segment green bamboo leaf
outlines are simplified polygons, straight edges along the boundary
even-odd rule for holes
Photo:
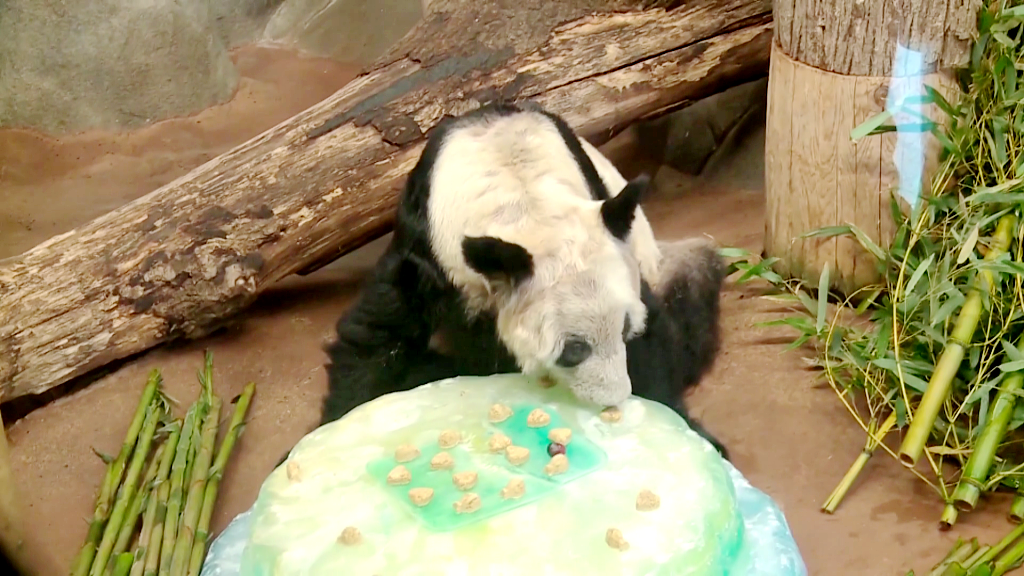
[[[984,12],[982,10],[982,16],[979,20],[979,35],[972,49],[971,58],[971,69],[976,74],[980,72],[982,67],[982,62],[989,37],[987,30],[988,28],[984,26],[985,21]]]
[[[807,319],[799,317],[787,317],[785,318],[761,322],[755,324],[756,327],[765,327],[788,326],[796,329],[802,332],[813,335],[815,331]]]
[[[946,336],[943,334],[934,327],[926,324],[921,324],[919,327],[923,334],[925,334],[929,339],[931,344],[939,346],[940,348],[944,348],[946,344]]]
[[[852,141],[856,141],[872,133],[880,127],[881,125],[892,117],[892,111],[886,110],[870,118],[852,130],[850,136]]]
[[[941,93],[931,86],[926,84],[924,87],[927,94],[931,101],[937,105],[944,113],[950,117],[957,116],[957,112]]]
[[[1007,207],[999,210],[999,211],[984,218],[979,224],[982,229],[984,229],[989,225],[995,222],[1000,219],[1005,215],[1015,210],[1013,207]]]
[[[930,325],[934,326],[945,321],[953,312],[960,308],[966,299],[962,292],[956,289],[938,309],[930,320]]]
[[[994,260],[982,260],[978,262],[977,266],[979,270],[987,270],[997,274],[1024,275],[1024,264],[1015,261],[1009,258],[1009,256],[1005,254]],[[995,281],[997,285],[1000,281],[997,277]]]
[[[899,428],[906,426],[907,422],[907,409],[902,397],[896,397],[893,403],[894,412],[897,414],[897,420],[896,427]]]
[[[1020,360],[1016,360],[1004,363],[999,366],[999,370],[1003,372],[1016,372],[1024,369],[1024,359]]]
[[[778,261],[778,258],[772,257],[773,258],[763,259],[755,264],[751,265],[747,263],[735,263],[738,269],[744,270],[744,274],[735,280],[735,284],[742,284],[755,277],[763,279],[774,284],[779,284],[784,282],[782,278],[777,274],[769,269],[770,265]]]
[[[927,382],[921,378],[913,374],[904,371],[903,378],[904,376],[904,383],[915,391],[923,394],[926,390],[928,386]]]
[[[1005,119],[998,116],[992,118],[992,132],[991,137],[994,143],[993,155],[998,166],[1002,167],[1007,163],[1008,159],[1006,140],[1006,133],[1008,125]]]
[[[1004,72],[1003,83],[1005,94],[1011,95],[1017,93],[1017,71],[1011,62]],[[1014,100],[1019,101],[1019,96]]]
[[[1012,361],[1024,361],[1024,354],[1015,346],[1007,340],[1003,339],[1001,342],[1004,352]]]
[[[1011,48],[1015,47],[1017,44],[1004,33],[1000,32],[994,32],[991,37],[1004,46]]]
[[[890,194],[890,212],[893,222],[898,226],[900,226],[906,222],[903,212],[895,194]]]
[[[915,375],[905,368],[902,372],[903,380],[906,385],[918,392],[923,393],[927,387],[927,382]],[[880,358],[871,361],[871,364],[890,372],[897,381],[900,375],[900,371],[894,358]]]
[[[934,135],[942,146],[944,150],[959,159],[963,157],[963,155],[959,147],[954,140],[949,137],[941,128],[938,124],[932,130],[933,137]]]
[[[724,258],[744,258],[750,256],[750,252],[746,250],[741,248],[729,247],[723,247],[718,249],[719,255]]]
[[[874,340],[874,349],[881,351],[888,351],[893,333],[891,318],[886,321],[879,323]]]
[[[784,351],[791,351],[796,349],[808,342],[813,335],[807,334],[802,334],[801,336],[785,347]]]
[[[1005,377],[1007,373],[999,373],[995,378],[991,379],[979,386],[974,387],[971,392],[964,401],[964,406],[970,406],[986,398],[992,389],[1000,383]]]
[[[963,244],[956,261],[958,265],[962,264],[968,260],[969,256],[973,253],[979,237],[980,227],[976,224]]]
[[[1024,180],[1024,179],[1011,179],[994,186],[978,188],[975,194],[968,198],[968,202],[975,201],[975,198],[980,194],[995,194],[1007,192],[1020,185]]]
[[[931,253],[924,261],[919,264],[908,282],[904,291],[905,293],[909,293],[913,292],[915,287],[922,277],[929,269],[934,261],[935,254]]]
[[[884,262],[887,258],[885,252],[858,227],[853,225],[849,225],[850,230],[861,245],[879,260]]]
[[[802,234],[797,238],[803,239],[819,237],[820,238],[829,238],[852,234],[851,226],[832,226],[830,227],[822,227]]]
[[[858,305],[855,310],[856,315],[863,314],[867,309],[875,304],[877,299],[882,293],[883,289],[880,287],[871,291],[868,296],[863,299]]]
[[[980,431],[984,428],[988,420],[991,394],[989,393],[992,387],[991,385],[984,385],[980,388],[984,391],[980,395],[980,400],[978,414],[978,418],[975,426],[972,431],[971,437],[973,438],[977,436]]]
[[[829,270],[829,266],[826,262],[819,280],[816,325],[816,331],[819,335],[823,332],[825,325],[828,300]]]

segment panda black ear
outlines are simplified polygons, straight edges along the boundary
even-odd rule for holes
[[[627,184],[618,195],[603,202],[601,208],[601,215],[605,225],[611,234],[620,240],[625,241],[629,234],[635,215],[636,209],[640,204],[643,195],[649,189],[650,179],[646,174],[641,174]]]
[[[514,286],[530,277],[533,273],[533,264],[532,257],[528,251],[518,244],[510,243],[494,237],[467,237],[462,240],[462,249],[464,257],[470,267],[491,280],[505,280]]]

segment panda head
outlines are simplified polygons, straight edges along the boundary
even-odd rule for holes
[[[641,300],[641,278],[638,264],[626,244],[640,199],[650,181],[643,175],[627,185],[618,195],[604,201],[581,201],[574,212],[574,221],[562,226],[546,226],[509,235],[521,238],[521,243],[492,236],[465,236],[462,241],[462,254],[468,266],[484,278],[496,316],[498,335],[525,374],[566,384],[578,398],[604,406],[618,405],[632,393],[626,358],[626,341],[644,332],[648,312]]]

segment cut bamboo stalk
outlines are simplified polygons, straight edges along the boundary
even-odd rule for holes
[[[980,558],[976,562],[976,567],[990,562],[1005,549],[1024,534],[1024,523],[1013,530],[998,543],[992,547]]]
[[[1024,486],[1017,489],[1017,492],[1012,502],[1008,518],[1011,523],[1021,523],[1024,519]]]
[[[207,477],[212,460],[218,428],[219,413],[222,401],[218,396],[213,396],[209,403],[208,411],[203,423],[198,453],[181,520],[181,527],[173,552],[170,569],[171,576],[185,576],[188,569],[195,533],[202,507]]]
[[[157,550],[151,550],[149,554],[155,554],[159,560],[159,575],[164,576],[169,575],[171,557],[176,539],[178,522],[182,497],[182,487],[187,461],[191,448],[191,443],[194,430],[194,422],[199,406],[199,401],[191,406],[186,414],[182,427],[182,431],[172,465],[169,482],[163,484],[167,487],[166,494],[160,494],[166,505],[163,527],[160,533],[162,542]],[[150,574],[150,557],[147,557],[146,574]]]
[[[250,382],[245,387],[236,404],[232,418],[213,465],[210,470],[209,478],[204,492],[202,509],[196,531],[188,572],[188,576],[199,576],[204,562],[209,535],[208,531],[218,492],[219,484],[223,476],[234,446],[244,427],[244,420],[253,395],[255,390],[255,384]]]
[[[869,430],[868,437],[864,450],[861,452],[823,506],[821,510],[830,514],[834,512],[846,495],[881,441],[896,424],[896,413],[892,412],[886,419],[877,431]]]
[[[972,452],[962,471],[958,484],[953,495],[954,504],[962,511],[969,512],[973,510],[977,503],[995,458],[996,451],[1003,439],[1015,408],[1016,399],[1024,381],[1024,371],[1017,371],[1006,378],[996,396],[990,417],[979,436]],[[1017,344],[1024,347],[1024,336]]]
[[[109,515],[111,501],[115,495],[126,463],[136,443],[147,412],[156,394],[161,381],[159,371],[153,370],[150,375],[118,456],[115,460],[108,465],[107,472],[101,486],[87,538],[77,558],[73,576],[86,576],[89,572]]]
[[[121,553],[127,551],[128,547],[138,525],[139,517],[143,509],[147,505],[152,486],[156,478],[166,444],[164,443],[156,448],[145,473],[143,483],[135,493],[126,514],[125,520],[117,537],[112,553],[112,557],[119,557]]]
[[[171,466],[181,432],[181,423],[176,421],[171,423],[168,437],[164,444],[164,449],[159,468],[151,488],[150,496],[143,519],[143,526],[140,534],[138,547],[135,552],[135,557],[130,576],[142,576],[144,571],[147,552],[150,548],[150,541],[157,528],[162,529],[164,517],[158,513],[162,510],[165,515],[166,498],[162,503],[159,497],[160,489],[167,484]],[[157,536],[158,543],[162,534]]]
[[[134,557],[131,553],[125,552],[117,555],[113,572],[113,576],[128,576],[131,568]]]
[[[144,424],[123,485],[117,494],[116,500],[108,522],[104,530],[100,544],[97,549],[90,573],[91,576],[102,576],[106,570],[108,561],[125,516],[126,511],[136,490],[143,465],[148,457],[150,448],[162,410],[155,404],[151,404],[145,418]]]

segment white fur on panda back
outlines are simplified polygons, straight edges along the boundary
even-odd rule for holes
[[[511,115],[495,116],[454,127],[445,139],[432,169],[428,207],[432,246],[438,261],[467,298],[469,306],[478,310],[491,309],[494,302],[484,279],[466,265],[461,248],[464,236],[492,236],[522,245],[535,257],[535,280],[541,285],[548,284],[568,270],[574,270],[599,260],[606,263],[609,274],[621,267],[622,278],[632,276],[615,242],[606,232],[600,213],[600,203],[592,200],[582,173],[554,124],[540,113],[523,112]]]
[[[638,206],[629,239],[629,244],[634,256],[639,263],[641,274],[645,280],[652,284],[656,282],[660,275],[660,264],[662,257],[651,226],[642,208]],[[603,182],[612,196],[617,196],[626,185],[627,181],[614,166],[599,150],[584,139],[580,139],[584,150],[590,158]]]

